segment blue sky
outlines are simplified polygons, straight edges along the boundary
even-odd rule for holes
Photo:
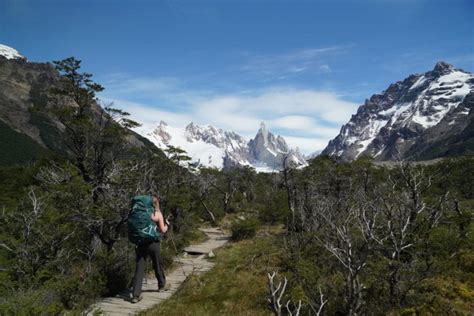
[[[0,0],[0,43],[16,48],[31,61],[49,61],[74,56],[83,61],[84,70],[91,72],[106,89],[101,96],[106,100],[115,102],[115,106],[128,110],[147,128],[162,120],[179,127],[192,121],[234,130],[249,138],[254,135],[263,120],[272,131],[284,136],[292,146],[298,146],[306,153],[322,149],[366,98],[385,89],[390,83],[403,79],[410,74],[428,71],[441,59],[469,71],[474,69],[474,1],[448,0],[441,1],[431,0],[304,1],[226,0],[217,1],[183,0],[152,1],[72,0]]]

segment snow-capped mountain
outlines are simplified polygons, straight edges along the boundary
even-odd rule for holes
[[[305,159],[298,149],[294,150],[290,149],[283,137],[279,135],[275,137],[272,133],[267,130],[265,124],[262,122],[260,127],[254,139],[249,141],[248,146],[250,156],[250,160],[254,166],[268,166],[274,169],[281,169],[284,163],[292,165],[301,165],[303,166],[307,164]],[[287,162],[284,162],[285,158]]]
[[[225,131],[210,125],[200,126],[193,123],[188,124],[184,129],[172,127],[165,122],[161,121],[157,127],[149,132],[142,132],[142,135],[148,138],[157,146],[162,149],[166,149],[168,145],[179,147],[185,150],[195,163],[201,166],[221,169],[242,166],[250,166],[254,167],[259,171],[273,171],[282,168],[284,159],[287,158],[287,163],[298,166],[303,166],[307,164],[304,158],[297,150],[293,150],[289,148],[282,136],[275,136],[268,131],[263,122],[254,139],[248,141],[239,135],[232,131]]]
[[[0,56],[2,56],[6,58],[7,59],[26,59],[25,57],[21,55],[18,51],[13,48],[10,47],[2,44],[0,44]]]
[[[472,142],[466,141],[473,138],[474,77],[471,73],[455,68],[451,65],[444,62],[438,62],[432,71],[422,74],[412,75],[402,81],[392,84],[382,93],[374,95],[361,106],[348,123],[343,126],[338,136],[329,143],[322,153],[324,155],[340,156],[343,160],[352,160],[362,155],[368,155],[373,157],[377,160],[392,160],[398,157],[409,159],[428,159],[450,155],[467,153],[473,151]]]

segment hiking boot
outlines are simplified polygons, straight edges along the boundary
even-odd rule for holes
[[[170,290],[170,285],[168,284],[163,285],[165,286],[159,286],[158,288],[158,292],[162,292]]]
[[[143,295],[140,295],[140,296],[132,298],[131,303],[135,304],[136,303],[137,303],[143,299]]]

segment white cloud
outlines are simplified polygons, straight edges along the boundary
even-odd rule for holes
[[[356,111],[356,104],[343,100],[334,92],[284,87],[274,87],[262,90],[248,92],[244,94],[211,94],[207,91],[195,91],[183,89],[178,80],[138,78],[118,81],[116,85],[108,83],[106,101],[113,101],[117,107],[124,109],[132,114],[132,118],[142,123],[144,130],[150,130],[162,120],[175,127],[183,127],[189,123],[194,122],[201,125],[210,124],[228,130],[233,130],[248,139],[254,136],[259,127],[260,122],[264,121],[269,129],[276,134],[284,136],[290,146],[294,147],[298,146],[303,153],[308,154],[324,148],[329,140],[335,137],[338,133],[341,125],[347,122],[352,114]]]
[[[286,141],[290,146],[294,148],[298,147],[301,152],[307,155],[317,152],[322,151],[327,145],[329,140],[327,139],[321,138],[299,137],[292,136],[282,135]]]
[[[316,127],[313,118],[307,116],[297,115],[291,115],[287,116],[283,116],[278,118],[271,121],[270,124],[279,128],[296,130],[301,131],[305,131],[314,129]]]
[[[161,109],[153,106],[121,99],[104,98],[103,100],[107,102],[113,102],[115,107],[125,110],[131,114],[131,118],[142,124],[142,126],[138,129],[149,130],[158,125],[159,121],[164,121],[170,125],[180,127],[184,126],[193,120],[193,117],[184,112],[174,112]]]
[[[233,96],[218,96],[198,102],[200,106],[210,111],[216,108],[220,111],[250,113],[254,115],[260,114],[263,118],[269,117],[291,115],[298,115],[309,116],[332,123],[341,124],[347,122],[356,107],[354,103],[341,100],[335,93],[322,91],[275,87],[275,88],[265,90],[250,96],[245,95],[241,96],[237,95]]]

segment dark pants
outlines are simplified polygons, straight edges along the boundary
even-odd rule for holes
[[[145,267],[146,261],[146,257],[150,255],[152,262],[154,271],[160,288],[165,286],[166,281],[163,269],[160,260],[160,242],[153,242],[148,244],[137,246],[136,251],[136,269],[134,278],[133,283],[133,296],[138,297],[141,293],[142,289],[142,285]]]

